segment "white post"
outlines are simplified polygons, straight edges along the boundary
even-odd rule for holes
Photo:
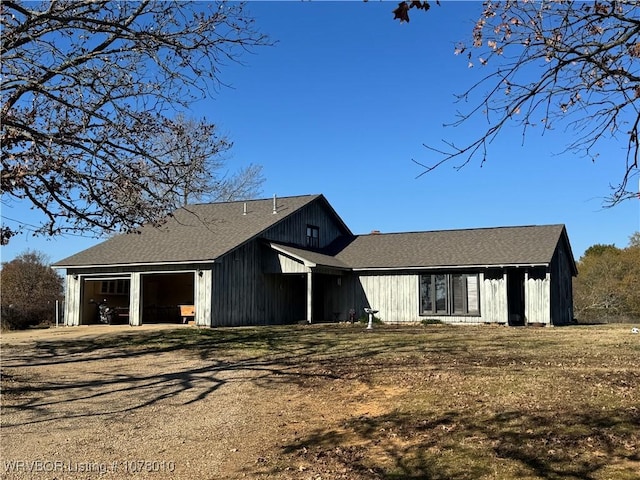
[[[312,273],[310,270],[307,274],[307,321],[310,325],[312,322],[312,310],[313,304],[312,300],[313,296],[312,279]]]
[[[55,303],[55,316],[56,328],[58,328],[59,324],[59,300],[56,300]]]

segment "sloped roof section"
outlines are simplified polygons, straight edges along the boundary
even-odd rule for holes
[[[566,233],[563,225],[506,227],[458,230],[362,235],[335,247],[337,259],[355,269],[386,269],[456,267],[513,265],[548,265],[551,261],[558,243]]]
[[[273,213],[273,198],[266,199],[191,205],[177,210],[161,227],[143,226],[137,232],[117,235],[97,245],[57,262],[53,266],[60,268],[88,266],[108,266],[128,264],[158,264],[200,262],[213,261],[233,249],[247,242],[308,204],[318,199],[324,199],[323,195],[307,195],[303,196],[281,197],[276,198],[276,214]]]
[[[316,250],[300,248],[274,242],[270,242],[270,246],[276,250],[294,257],[303,262],[313,264],[316,266],[322,266],[346,270],[350,270],[350,267],[332,255],[320,252]]]

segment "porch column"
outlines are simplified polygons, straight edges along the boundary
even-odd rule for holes
[[[83,280],[82,276],[67,274],[66,279],[66,287],[64,311],[64,324],[67,326],[76,326],[80,325],[81,299],[81,287]]]
[[[312,315],[313,301],[312,303],[313,295],[313,290],[312,273],[310,270],[307,274],[307,316],[306,320],[310,325],[312,322]]]
[[[132,272],[130,280],[130,288],[129,311],[129,324],[132,326],[140,326],[142,323],[142,287],[141,274],[138,272]]]
[[[205,326],[209,327],[213,326],[212,319],[212,279],[213,277],[211,269],[198,269],[195,274],[195,289],[194,294],[195,316],[195,324],[198,326]]]

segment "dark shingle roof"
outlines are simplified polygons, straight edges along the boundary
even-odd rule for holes
[[[319,252],[282,244],[274,244],[280,249],[314,264],[341,269],[388,269],[520,265],[545,265],[550,263],[557,245],[566,233],[563,225],[547,225],[381,234],[351,236],[348,228],[344,226],[347,235],[340,238],[327,248]],[[180,209],[161,227],[143,226],[137,233],[117,235],[102,243],[55,263],[57,268],[100,266],[185,263],[213,261],[248,241],[258,237],[266,230],[318,198],[331,208],[321,194],[277,198],[277,213],[273,214],[273,199],[193,205]],[[242,214],[246,202],[246,215]]]
[[[338,247],[336,258],[355,269],[437,267],[549,264],[564,231],[564,225],[508,227],[405,233],[377,234],[358,236],[345,246]]]
[[[267,199],[192,205],[179,209],[162,227],[144,226],[135,233],[117,235],[104,242],[55,263],[55,267],[70,267],[132,264],[179,263],[210,261],[217,258],[258,235],[265,230],[316,199],[324,197],[320,195],[306,195],[304,196],[282,197],[277,198],[277,213],[273,214],[273,199]],[[247,214],[243,216],[244,202],[247,206]]]
[[[317,266],[324,266],[341,269],[350,269],[350,266],[341,261],[334,256],[333,255],[312,250],[295,247],[288,245],[272,242],[271,245],[278,250],[298,258],[314,264]]]

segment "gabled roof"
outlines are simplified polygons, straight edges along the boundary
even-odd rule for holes
[[[560,241],[564,239],[568,242],[564,225],[545,225],[458,230],[364,235],[355,237],[350,241],[340,240],[333,247],[337,259],[356,270],[379,269],[421,268],[526,265],[549,265]],[[571,256],[570,260],[575,267],[575,260]]]
[[[136,233],[120,234],[99,244],[53,264],[56,268],[100,266],[211,262],[252,239],[313,201],[320,200],[331,207],[322,195],[306,195],[304,196],[280,197],[276,199],[277,213],[273,213],[273,198],[266,199],[191,205],[177,210],[162,227],[143,226]],[[246,203],[246,215],[243,211]]]

